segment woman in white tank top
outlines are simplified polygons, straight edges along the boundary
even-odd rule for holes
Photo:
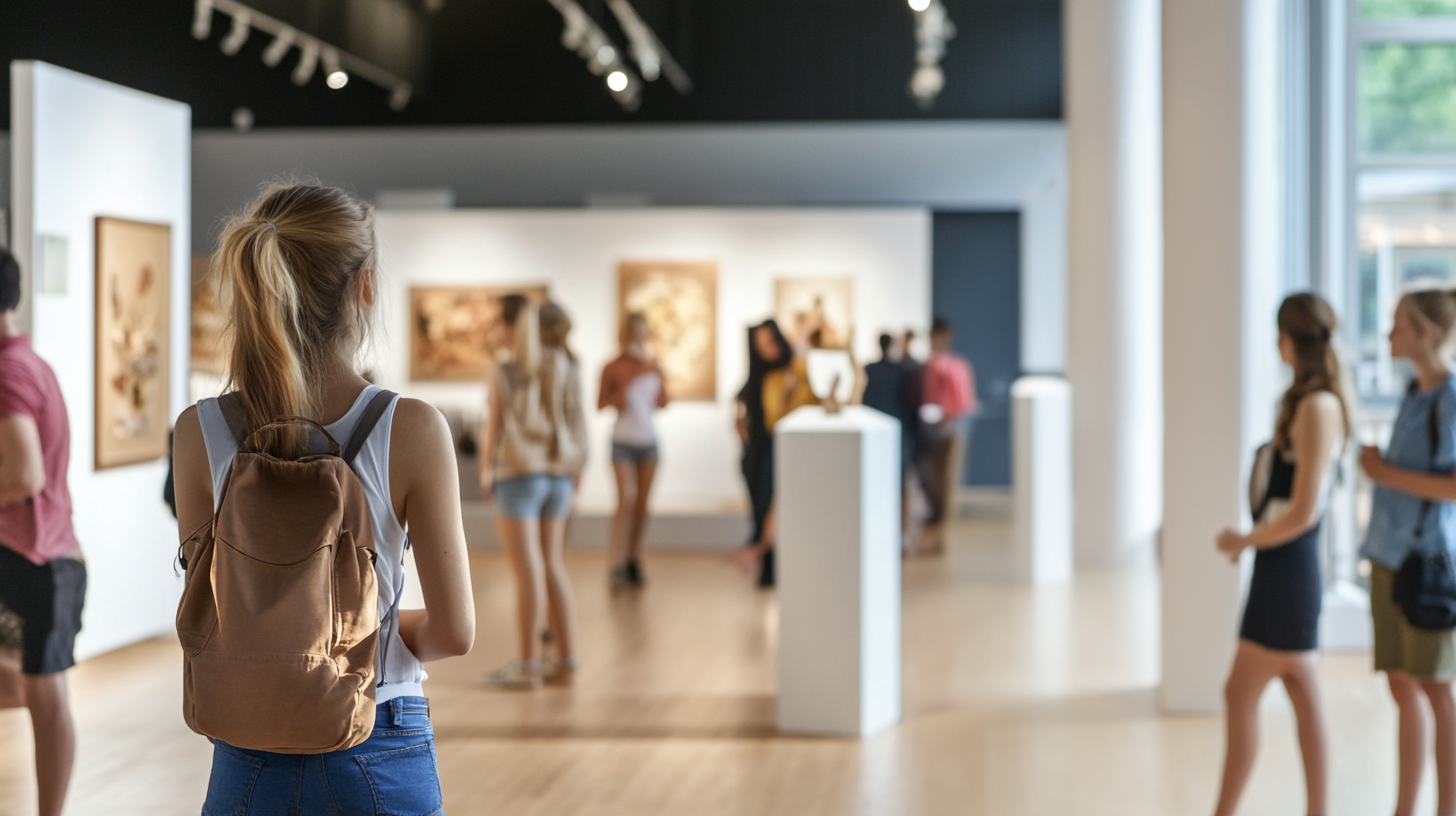
[[[381,616],[376,719],[372,737],[354,748],[323,754],[275,754],[216,743],[205,813],[290,814],[443,813],[432,729],[421,684],[427,678],[422,663],[468,653],[474,639],[474,613],[451,434],[442,416],[424,402],[397,398],[389,405],[352,466],[365,491],[374,529]],[[268,188],[244,216],[230,223],[215,259],[231,321],[230,384],[242,404],[246,429],[259,428],[278,417],[299,416],[319,421],[335,439],[347,439],[378,389],[365,381],[351,365],[368,327],[377,282],[373,213],[367,204],[338,189],[291,183]],[[179,528],[184,538],[211,519],[238,447],[215,400],[204,400],[178,418],[175,441],[176,494]],[[404,576],[403,550],[412,545],[426,608],[395,610]],[[310,452],[306,435],[259,434],[264,452],[285,459]]]

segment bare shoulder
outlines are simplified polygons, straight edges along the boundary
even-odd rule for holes
[[[438,409],[426,402],[417,399],[401,397],[396,404],[391,435],[392,448],[399,452],[423,452],[436,453],[442,443],[447,447],[451,445],[451,436],[448,424]]]
[[[1310,393],[1301,399],[1296,412],[1296,418],[1312,418],[1322,421],[1340,421],[1343,415],[1341,399],[1330,390],[1321,390]]]
[[[178,417],[174,426],[174,446],[179,446],[194,444],[201,444],[203,438],[199,413],[197,404],[193,404],[184,410]]]

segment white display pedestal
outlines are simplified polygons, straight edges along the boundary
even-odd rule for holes
[[[1065,380],[1054,377],[1035,376],[1019,378],[1013,385],[1013,499],[1015,522],[1015,573],[1020,580],[1035,585],[1063,584],[1071,580],[1073,569],[1073,527],[1071,388]]]
[[[901,718],[900,498],[901,494],[900,426],[893,418],[861,406],[846,406],[840,414],[827,415],[821,407],[798,408],[776,425],[777,583],[780,609],[778,723],[782,731],[839,736],[868,736],[896,724]]]

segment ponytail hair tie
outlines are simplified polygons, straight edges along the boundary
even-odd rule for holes
[[[275,236],[279,235],[278,229],[275,224],[271,223],[266,224],[272,228],[275,233]]]

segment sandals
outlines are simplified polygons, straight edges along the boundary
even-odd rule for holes
[[[540,688],[543,682],[543,673],[540,664],[517,660],[512,660],[484,677],[484,683],[487,688],[498,690],[531,690]]]

